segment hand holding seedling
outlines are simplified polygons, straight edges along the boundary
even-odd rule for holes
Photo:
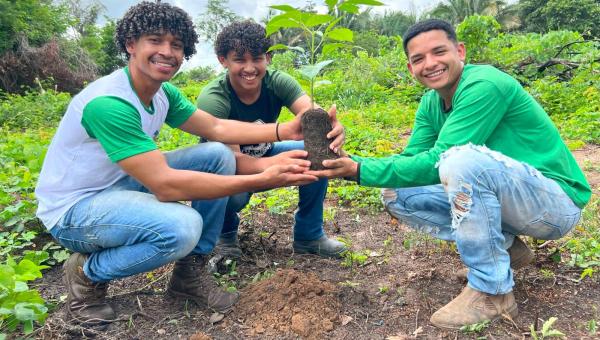
[[[343,125],[338,121],[336,116],[337,112],[335,103],[333,104],[328,111],[328,113],[332,126],[332,130],[327,134],[327,138],[333,140],[329,147],[333,152],[337,154],[341,149],[344,143],[345,139],[345,131]]]
[[[260,160],[265,162],[265,169],[271,166],[276,165],[297,165],[309,169],[310,163],[306,158],[308,153],[303,150],[292,150],[290,151],[283,152],[274,156],[261,158]]]

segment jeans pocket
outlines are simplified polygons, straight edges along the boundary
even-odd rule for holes
[[[580,212],[568,215],[556,214],[552,214],[546,211],[541,217],[525,225],[521,232],[521,234],[544,240],[553,240],[561,238],[569,232],[578,222],[582,213]]]

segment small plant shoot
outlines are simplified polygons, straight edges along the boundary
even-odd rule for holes
[[[301,74],[310,84],[309,93],[311,100],[311,109],[303,113],[302,120],[302,127],[304,135],[305,149],[308,153],[308,158],[311,162],[311,170],[323,170],[322,161],[339,157],[328,147],[331,142],[326,136],[333,128],[328,114],[324,109],[314,107],[315,95],[315,85],[327,83],[326,81],[317,83],[316,79],[320,72],[328,65],[334,62],[334,59],[320,60],[317,54],[319,50],[324,54],[342,48],[353,48],[353,33],[350,29],[337,26],[346,14],[358,14],[360,5],[373,6],[384,5],[380,2],[375,0],[325,0],[329,14],[321,14],[303,10],[287,5],[270,6],[270,8],[284,12],[274,17],[266,24],[266,35],[270,36],[282,29],[297,28],[302,30],[306,39],[308,51],[299,46],[290,46],[282,44],[277,44],[271,47],[268,52],[276,50],[293,50],[302,54],[308,54],[308,64],[302,66],[299,70]]]

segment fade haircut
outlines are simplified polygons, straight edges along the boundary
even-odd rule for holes
[[[266,37],[266,32],[264,27],[252,20],[245,20],[233,23],[223,28],[217,36],[214,45],[215,54],[220,57],[227,57],[228,51],[235,51],[236,55],[241,56],[248,52],[254,57],[264,54],[271,47],[272,43],[270,39]]]
[[[408,51],[407,46],[410,40],[411,40],[419,34],[434,30],[441,30],[445,32],[449,40],[456,44],[458,42],[455,30],[451,24],[443,20],[437,19],[428,19],[417,23],[408,28],[403,37],[403,44],[404,52],[408,58]]]
[[[118,21],[115,32],[115,42],[119,50],[126,55],[128,60],[130,56],[126,47],[127,41],[136,41],[142,36],[148,34],[164,34],[169,33],[181,40],[184,47],[184,54],[186,61],[196,52],[195,45],[198,41],[198,37],[193,23],[189,15],[183,10],[179,8],[163,2],[159,3],[144,1],[128,9],[123,18]]]

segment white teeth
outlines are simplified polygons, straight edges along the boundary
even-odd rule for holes
[[[248,75],[242,75],[241,77],[246,80],[254,80],[256,77],[256,75],[246,76]]]
[[[435,72],[428,75],[426,76],[429,77],[435,77],[443,73],[444,71],[445,73],[445,69],[441,69],[441,70]]]

